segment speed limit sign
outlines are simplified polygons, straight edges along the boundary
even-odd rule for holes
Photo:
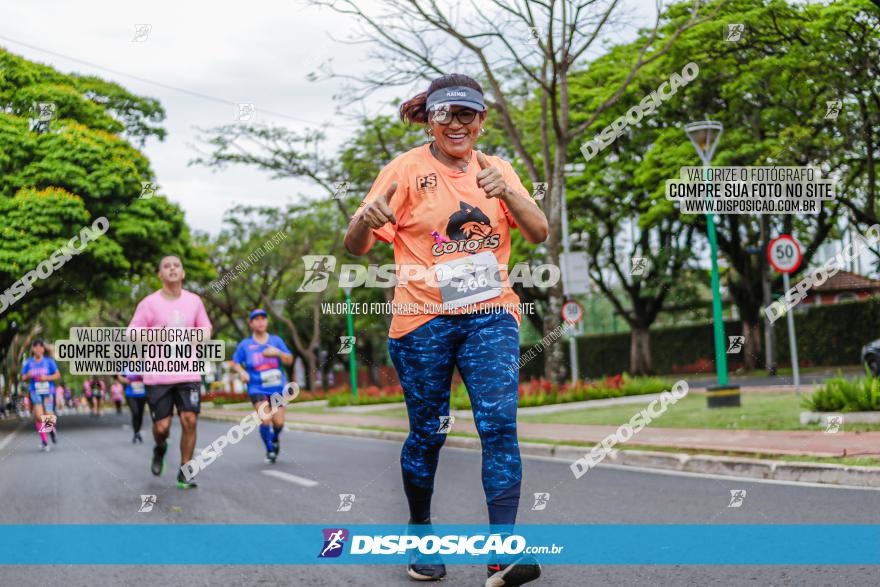
[[[561,312],[563,320],[568,323],[572,324],[576,324],[582,320],[584,315],[584,308],[580,303],[574,300],[569,300],[562,305]]]
[[[792,273],[796,271],[800,265],[802,260],[802,255],[799,243],[791,235],[783,234],[770,241],[767,252],[769,261],[772,267],[781,273]]]

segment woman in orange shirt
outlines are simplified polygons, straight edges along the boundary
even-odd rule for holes
[[[388,348],[404,391],[411,429],[401,454],[404,488],[410,508],[410,525],[430,524],[430,506],[439,452],[449,430],[449,398],[453,369],[457,366],[467,388],[483,449],[482,477],[491,525],[509,527],[515,523],[521,484],[521,466],[516,429],[519,351],[519,299],[510,287],[506,270],[511,248],[511,228],[518,228],[529,242],[541,243],[548,235],[548,222],[508,162],[473,149],[482,132],[487,110],[480,85],[468,76],[453,74],[435,79],[425,92],[400,105],[400,115],[403,122],[424,124],[433,141],[396,157],[380,173],[347,230],[345,246],[353,255],[365,255],[378,239],[393,244],[398,276]],[[541,569],[533,557],[524,557],[504,564],[489,564],[487,585],[518,585],[538,578]],[[412,556],[407,570],[411,577],[421,580],[438,580],[447,574],[441,559]]]

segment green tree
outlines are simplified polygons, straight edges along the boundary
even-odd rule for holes
[[[204,252],[192,248],[182,211],[162,197],[141,198],[142,182],[156,182],[147,158],[135,147],[151,137],[162,140],[165,131],[158,126],[165,114],[156,100],[135,96],[118,85],[95,77],[65,74],[0,49],[0,246],[0,292],[4,292],[97,219],[106,218],[110,228],[51,274],[51,278],[38,279],[24,296],[7,296],[8,305],[0,315],[0,360],[18,331],[27,332],[45,309],[107,294],[117,280],[155,273],[159,255],[169,252],[191,262],[194,276],[205,270]],[[43,126],[36,125],[40,103],[54,103],[51,119]]]
[[[204,287],[199,291],[217,318],[215,326],[218,335],[236,341],[250,335],[247,320],[248,313],[258,306],[266,309],[275,320],[275,327],[290,344],[294,353],[306,362],[309,389],[314,389],[315,376],[323,366],[319,364],[320,350],[326,348],[330,335],[322,322],[321,305],[325,299],[337,297],[335,279],[322,291],[311,293],[296,292],[305,277],[304,255],[313,254],[336,254],[341,248],[341,229],[343,224],[332,204],[324,202],[303,206],[291,206],[281,209],[276,208],[239,206],[225,213],[223,228],[216,237],[209,239],[210,262],[217,270],[218,279]]]
[[[877,103],[875,99],[854,131],[849,124],[826,119],[826,102],[842,96],[845,103],[856,104],[858,96],[867,97],[863,88],[871,68],[863,62],[857,64],[861,51],[855,47],[865,42],[876,43],[877,26],[864,28],[865,22],[877,20],[866,3],[853,0],[842,6],[816,4],[796,5],[777,0],[740,0],[727,3],[715,23],[692,28],[662,60],[670,71],[691,60],[700,65],[700,77],[683,91],[682,100],[662,107],[653,118],[666,127],[647,154],[637,177],[657,201],[654,214],[666,214],[675,209],[664,197],[664,180],[678,177],[680,166],[700,164],[679,126],[705,114],[724,123],[725,130],[712,165],[782,165],[819,167],[825,177],[839,177],[839,199],[825,205],[819,215],[778,215],[772,216],[720,215],[717,223],[719,248],[728,265],[726,280],[731,295],[739,309],[746,339],[743,356],[746,368],[754,368],[760,358],[761,340],[762,275],[768,270],[763,248],[771,235],[783,232],[794,233],[806,247],[802,268],[808,266],[822,243],[835,234],[846,208],[861,210],[865,222],[872,217],[876,203],[871,200],[870,171],[877,146],[867,151],[863,125],[876,127]],[[725,42],[719,32],[724,23],[745,23],[745,35],[739,43]],[[848,78],[837,70],[838,55],[850,59],[851,73]],[[705,215],[684,218],[706,234]],[[782,280],[777,274],[773,286],[779,289]]]

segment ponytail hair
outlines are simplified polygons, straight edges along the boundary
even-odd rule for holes
[[[432,81],[427,90],[402,103],[399,110],[400,118],[404,123],[409,124],[415,123],[423,124],[428,122],[428,115],[426,107],[428,95],[436,91],[447,87],[458,86],[462,86],[471,88],[483,93],[482,87],[477,81],[470,77],[462,74],[446,74]]]
[[[399,110],[401,120],[406,124],[418,123],[420,124],[427,123],[428,120],[426,107],[428,92],[421,92],[409,100],[402,103]]]

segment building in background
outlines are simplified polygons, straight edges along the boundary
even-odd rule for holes
[[[876,280],[848,271],[841,270],[827,280],[821,285],[811,287],[808,297],[803,300],[802,305],[807,306],[833,304],[846,301],[862,300],[874,296],[880,295],[880,281]]]

